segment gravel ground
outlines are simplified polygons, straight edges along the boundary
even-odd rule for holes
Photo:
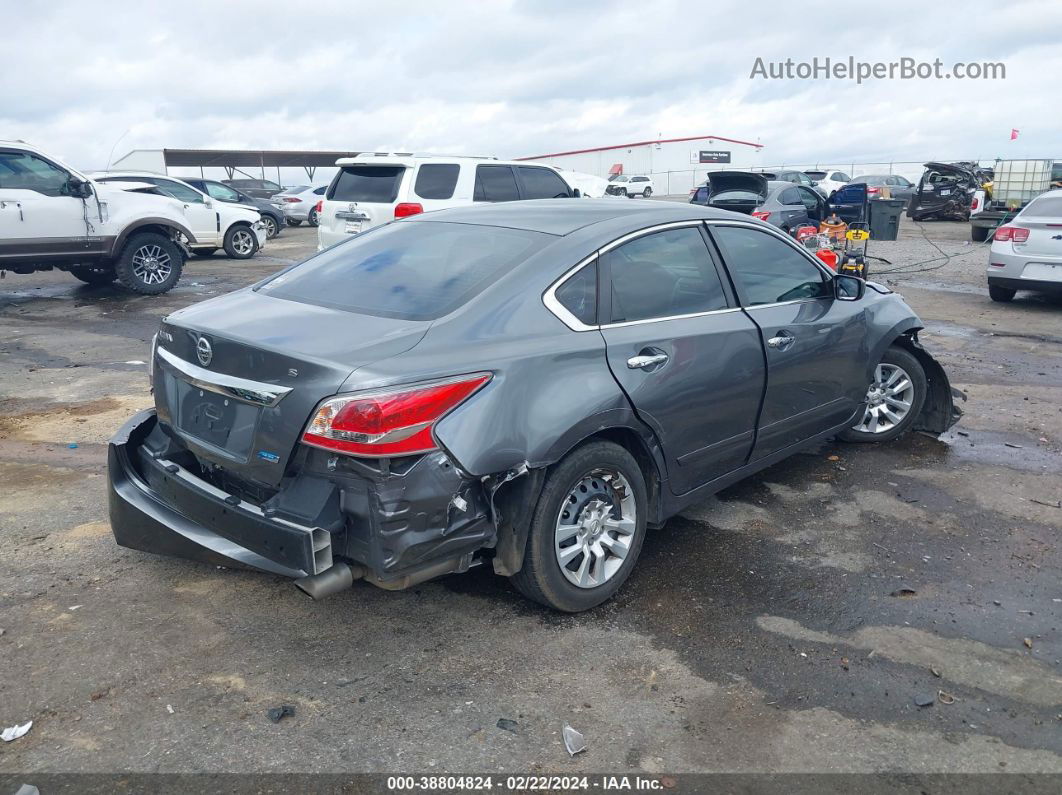
[[[926,223],[926,235],[953,258],[917,266],[940,253],[906,220],[898,242],[870,244],[876,273],[899,289],[928,325],[923,341],[969,397],[961,423],[940,440],[915,434],[879,447],[831,444],[781,463],[692,508],[647,538],[641,562],[617,599],[583,616],[560,616],[530,605],[484,569],[393,594],[364,585],[313,603],[281,579],[142,554],[115,546],[109,534],[104,486],[106,439],[134,409],[150,404],[143,361],[158,318],[174,309],[247,284],[313,250],[313,230],[289,229],[252,262],[193,260],[177,290],[155,299],[81,285],[63,274],[11,275],[0,284],[0,594],[0,727],[34,720],[30,734],[0,747],[0,771],[29,782],[40,772],[458,771],[679,773],[700,771],[999,772],[1062,772],[1062,357],[1062,302],[1023,295],[1009,305],[992,304],[984,293],[985,251],[967,242],[965,224]],[[585,734],[590,749],[570,759],[559,738],[566,720]],[[264,711],[280,704],[296,705],[296,716],[273,725]],[[1000,792],[1028,779],[1009,779]]]

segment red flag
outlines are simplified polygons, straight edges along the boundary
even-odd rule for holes
[[[1010,140],[1015,140],[1017,139],[1019,134],[1019,130],[1017,129],[1013,129],[1012,127],[1010,135]]]

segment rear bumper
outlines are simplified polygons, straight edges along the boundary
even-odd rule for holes
[[[109,512],[113,535],[119,545],[148,552],[191,559],[215,565],[250,568],[294,578],[323,572],[339,559],[361,564],[368,570],[365,579],[386,588],[402,588],[433,576],[468,569],[475,551],[494,544],[496,536],[489,505],[479,482],[463,478],[441,453],[424,456],[400,476],[365,477],[338,469],[331,477],[321,476],[326,451],[307,450],[296,466],[312,472],[291,477],[276,494],[258,504],[229,493],[202,479],[193,470],[189,452],[160,428],[153,409],[134,415],[110,441],[108,453]]]
[[[988,276],[988,285],[1010,289],[1031,291],[1062,295],[1062,282],[1056,281],[1045,281],[1020,278],[996,277]]]

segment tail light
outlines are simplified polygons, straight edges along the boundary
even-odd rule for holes
[[[1021,227],[1005,226],[1000,226],[995,232],[993,240],[1003,242],[1010,241],[1016,243],[1022,243],[1027,241],[1029,237],[1029,230]]]
[[[971,201],[970,208],[971,211],[976,211],[979,207],[980,201],[978,197],[974,197]]]
[[[323,211],[323,199],[319,200],[315,206],[315,212],[320,215]]]
[[[763,221],[767,221],[771,214],[769,211],[755,211],[751,213],[753,217]]]
[[[394,213],[394,218],[401,218],[423,213],[423,206],[419,203],[400,203],[395,206]]]
[[[872,186],[868,186],[867,190],[868,196],[872,196],[880,193],[881,191],[880,187]]]
[[[300,198],[292,196],[293,197],[282,197],[282,201],[285,203],[297,203],[302,201]]]
[[[303,434],[303,443],[351,455],[373,457],[403,456],[428,452],[438,448],[432,433],[435,423],[450,411],[471,396],[492,378],[490,373],[478,373],[470,376],[375,392],[334,397],[323,402],[318,408]]]

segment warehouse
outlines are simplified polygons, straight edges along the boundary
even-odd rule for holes
[[[657,194],[685,194],[708,172],[728,168],[750,168],[762,165],[763,144],[714,135],[695,136],[645,141],[536,155],[516,159],[546,162],[563,169],[587,173],[606,178],[616,174],[643,174],[653,176]]]

